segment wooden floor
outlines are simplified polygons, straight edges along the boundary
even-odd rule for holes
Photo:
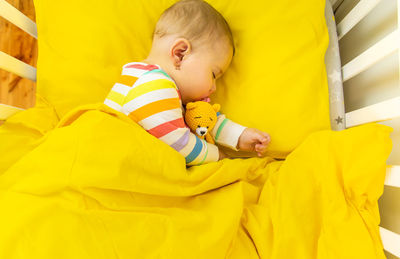
[[[0,50],[36,68],[38,50],[37,52],[37,40],[0,16]],[[0,69],[0,103],[7,104],[23,108],[33,107],[35,102],[35,95],[36,83]],[[6,0],[11,4],[35,22],[35,14],[33,0]]]

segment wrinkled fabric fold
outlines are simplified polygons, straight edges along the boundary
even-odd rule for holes
[[[16,145],[19,156],[2,156],[8,165],[0,175],[0,258],[232,258],[384,258],[378,227],[380,220],[377,202],[383,191],[386,160],[391,150],[390,127],[377,124],[369,124],[337,132],[327,130],[312,133],[283,162],[270,158],[228,159],[187,169],[184,158],[176,151],[151,135],[124,115],[99,104],[76,108],[56,123],[55,128],[33,136],[29,149],[19,148],[23,145],[18,138],[7,138],[8,134],[30,133],[38,130],[20,123],[18,132],[0,127],[0,141],[9,146]]]

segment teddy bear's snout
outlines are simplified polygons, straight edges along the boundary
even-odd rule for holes
[[[204,136],[207,132],[209,130],[205,127],[199,127],[196,129],[196,133],[200,136]]]

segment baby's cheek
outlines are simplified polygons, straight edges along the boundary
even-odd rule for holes
[[[199,97],[203,97],[208,96],[212,87],[212,82],[210,82],[206,80],[200,80],[195,83],[193,88],[196,89],[196,93]]]

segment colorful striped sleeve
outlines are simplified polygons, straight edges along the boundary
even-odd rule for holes
[[[124,102],[126,94],[128,93],[138,78],[133,76],[125,75],[121,75],[117,82],[116,82],[106,98],[104,102],[106,105],[118,111],[122,111],[122,106]]]
[[[239,138],[242,133],[242,132],[247,128],[243,126],[232,121],[228,119],[227,119],[225,115],[218,112],[217,115],[217,122],[210,134],[211,134],[217,144],[228,147],[236,151],[238,151],[237,146]]]
[[[122,111],[124,113],[140,125],[151,134],[173,148],[184,156],[187,165],[191,166],[216,161],[219,157],[218,146],[208,143],[194,135],[186,126],[183,117],[180,98],[174,82],[166,76],[157,71],[150,73],[141,76],[126,95],[123,106]]]

